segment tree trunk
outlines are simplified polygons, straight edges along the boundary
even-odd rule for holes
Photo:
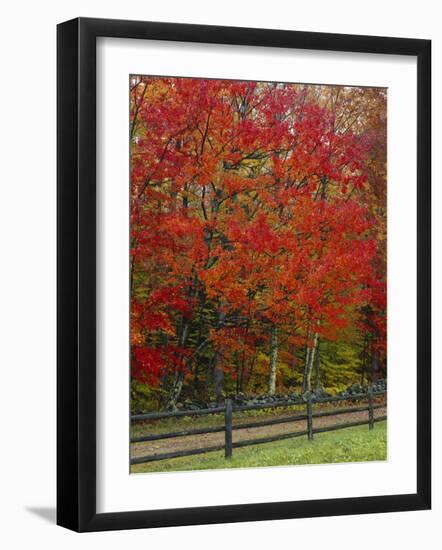
[[[297,366],[297,358],[296,353],[297,349],[296,344],[293,344],[292,350],[291,367],[292,370],[295,371]]]
[[[179,370],[181,371],[176,371],[174,377],[166,405],[166,410],[176,410],[176,405],[178,400],[181,393],[182,388],[184,379],[184,374],[183,370]],[[183,316],[183,322],[180,339],[180,346],[184,348],[187,339],[190,327],[190,324],[188,320],[184,320]]]
[[[215,350],[214,355],[212,361],[212,370],[213,388],[215,396],[216,401],[221,401],[221,399],[224,387],[224,373],[223,369],[219,367],[219,363],[223,356],[223,350],[219,348]],[[215,330],[218,331],[223,327],[226,315],[224,311],[224,304],[220,302],[217,318],[217,322]]]
[[[305,350],[304,370],[303,377],[302,390],[304,394],[306,392],[306,388],[307,378],[308,368],[310,360],[311,349],[309,347],[306,343]]]
[[[213,363],[213,384],[215,399],[218,402],[220,402],[222,397],[224,382],[224,373],[223,369],[218,366],[219,361],[220,357],[220,352],[216,351],[214,356]]]
[[[276,388],[276,372],[277,368],[278,346],[278,336],[277,329],[276,325],[272,325],[271,335],[270,352],[269,377],[269,394],[271,395],[275,394]]]
[[[363,349],[362,354],[361,376],[360,381],[360,385],[363,385],[367,368],[368,348],[368,337],[367,332],[365,332],[364,337]]]
[[[199,311],[198,333],[197,340],[197,347],[195,351],[194,368],[193,389],[193,393],[196,398],[199,392],[199,361],[200,363],[199,351],[202,341],[203,328],[204,320],[204,310],[206,298],[205,293],[200,293],[199,298],[199,304],[200,302]]]
[[[313,367],[315,363],[315,359],[318,343],[318,333],[315,333],[314,336],[313,346],[308,348],[306,358],[306,362],[304,375],[303,390],[305,394],[311,392],[311,379],[312,375]]]
[[[320,372],[320,342],[318,338],[318,340],[316,349],[315,360],[315,391],[317,392],[321,389]]]
[[[184,379],[184,375],[183,371],[177,371],[175,374],[171,389],[169,393],[168,402],[167,400],[166,409],[169,410],[176,410],[176,405],[182,389]]]
[[[374,382],[377,376],[379,366],[378,355],[377,351],[373,350],[372,352],[371,365],[370,379],[370,383]],[[372,346],[373,348],[373,343]]]

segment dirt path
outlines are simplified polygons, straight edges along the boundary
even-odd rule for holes
[[[220,445],[224,444],[224,432],[219,433],[195,435],[163,440],[135,443],[131,444],[131,456],[136,457],[173,452],[209,446]],[[233,431],[233,443],[249,439],[258,438],[306,430],[306,420],[302,420],[271,426],[267,426],[256,428],[246,428]],[[313,418],[313,429],[325,427],[341,423],[345,423],[368,420],[368,411],[357,412]],[[247,422],[262,421],[269,419],[276,419],[276,416],[263,417],[251,418],[246,421],[238,422],[236,425]],[[374,410],[374,418],[387,415],[385,406]],[[281,415],[282,418],[288,415]]]

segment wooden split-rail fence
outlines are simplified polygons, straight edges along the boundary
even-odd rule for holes
[[[312,441],[315,434],[368,424],[370,430],[374,428],[374,423],[386,420],[386,416],[374,417],[374,410],[385,407],[386,403],[374,404],[374,396],[386,395],[386,391],[373,391],[370,387],[368,392],[354,395],[325,398],[309,398],[303,403],[288,400],[272,403],[233,406],[231,399],[226,399],[224,406],[205,409],[141,414],[131,415],[131,422],[153,421],[171,418],[191,417],[224,413],[224,424],[219,426],[192,429],[165,433],[144,435],[131,438],[131,443],[137,443],[162,440],[190,436],[224,432],[225,436],[223,444],[164,453],[160,453],[138,457],[131,457],[131,465],[175,458],[195,455],[224,450],[226,460],[232,457],[233,449],[283,440],[297,437],[306,436]],[[256,428],[300,421],[306,420],[306,429],[276,435],[233,442],[233,431],[250,428]],[[287,407],[305,406],[305,413],[286,417],[238,424],[233,424],[233,413],[247,411]],[[362,420],[336,424],[318,428],[314,428],[314,418],[339,415],[364,411],[368,413],[366,419]],[[367,400],[367,405],[336,409],[328,411],[313,411],[313,405],[339,402],[344,401],[362,401]]]

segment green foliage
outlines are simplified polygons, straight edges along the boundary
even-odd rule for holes
[[[322,340],[320,346],[320,374],[319,387],[332,394],[336,394],[352,384],[360,382],[361,377],[363,344],[361,339],[354,338],[350,341],[334,341]],[[301,392],[304,371],[305,357],[305,350],[301,348],[296,349],[295,363],[292,355],[281,346],[277,367],[277,393]],[[193,370],[186,379],[188,383],[183,386],[180,401],[185,403],[187,399],[207,400],[213,396],[213,384],[211,376],[208,372],[210,368],[210,355],[208,351],[202,350],[193,366]],[[141,411],[157,410],[161,409],[167,395],[167,385],[153,387],[132,379],[132,399],[131,404],[132,412]],[[266,394],[268,390],[268,374],[269,354],[260,351],[255,359],[253,375],[244,385],[243,390],[246,395],[255,395]],[[221,397],[228,396],[235,396],[237,392],[237,381],[234,377],[226,375],[224,379],[224,388]],[[313,388],[317,387],[316,372],[312,376]],[[195,368],[199,370],[195,375]]]
[[[321,384],[323,388],[333,394],[343,390],[351,384],[359,381],[362,363],[361,359],[362,345],[358,342],[354,343],[323,341],[321,344],[320,358],[321,362]]]
[[[164,397],[165,391],[160,388],[155,388],[141,382],[133,378],[131,379],[131,409],[132,413],[141,412],[148,410],[155,410],[159,408]]]

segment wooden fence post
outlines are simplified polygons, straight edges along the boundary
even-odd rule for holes
[[[312,400],[310,395],[307,400],[307,422],[308,440],[313,440],[313,426],[312,421],[313,423],[312,416]]]
[[[232,456],[232,403],[231,399],[226,399],[225,402],[225,458],[229,460]]]
[[[368,416],[369,430],[372,430],[374,426],[374,422],[373,403],[373,389],[371,383],[368,388]]]

